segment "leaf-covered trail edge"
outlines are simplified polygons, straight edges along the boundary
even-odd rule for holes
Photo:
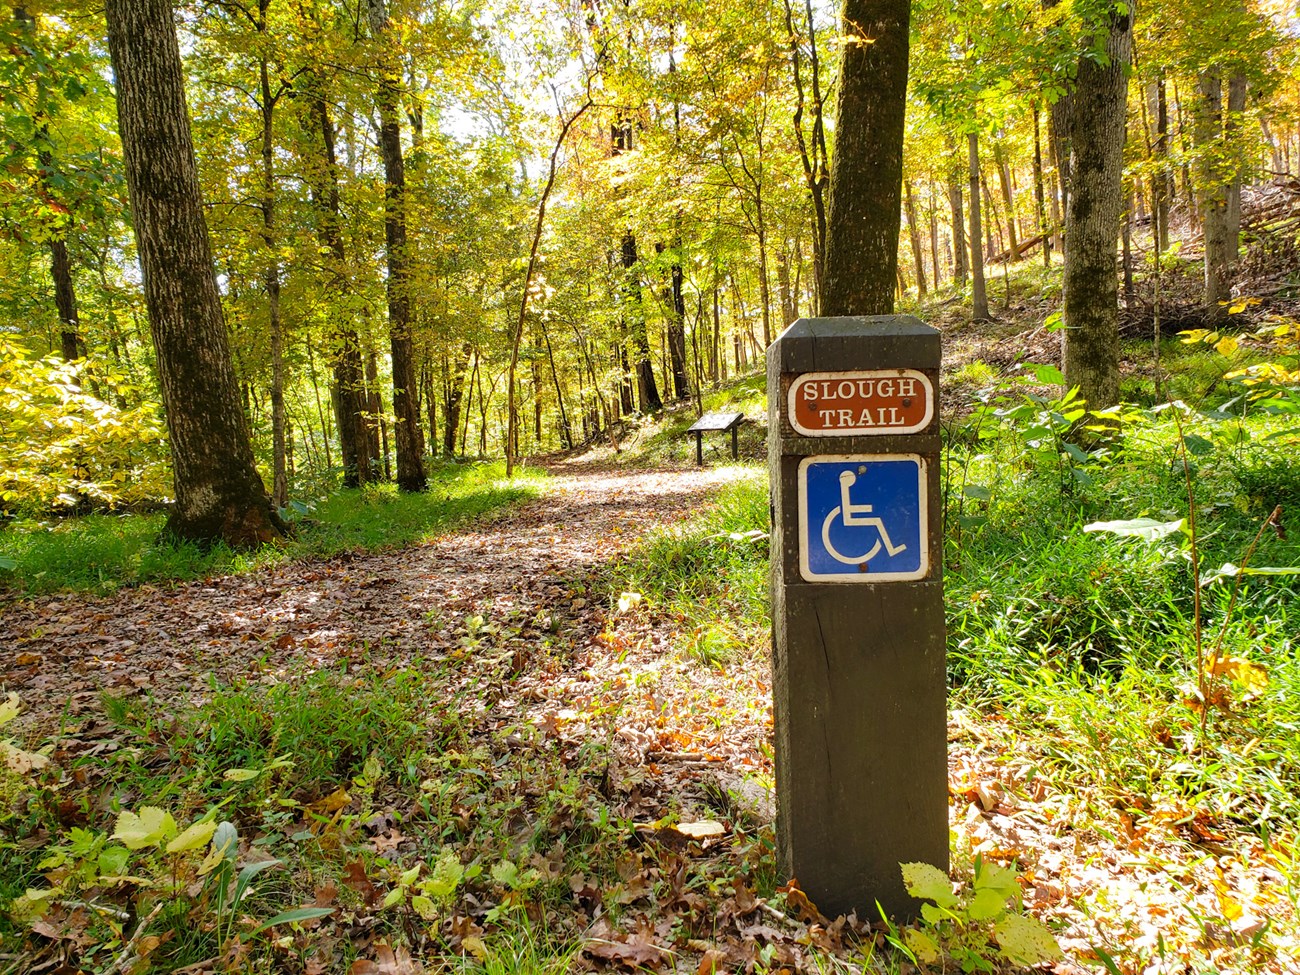
[[[720,817],[718,797],[732,793],[760,820],[771,815],[770,686],[766,652],[713,669],[673,651],[674,623],[647,604],[621,614],[608,603],[607,572],[648,532],[690,519],[738,469],[639,471],[589,469],[555,474],[546,495],[421,546],[372,554],[348,554],[166,588],[146,585],[105,596],[61,595],[0,604],[0,691],[21,694],[28,737],[102,713],[101,693],[145,696],[167,710],[197,704],[218,684],[273,684],[315,668],[373,669],[383,673],[440,659],[484,694],[481,704],[498,722],[526,721],[562,745],[611,734],[619,768],[611,771],[623,815],[648,825],[669,811],[684,819]],[[1100,971],[1100,947],[1126,972],[1182,972],[1188,964],[1216,964],[1219,971],[1289,972],[1300,953],[1285,868],[1277,858],[1252,838],[1188,837],[1188,823],[1151,821],[1142,829],[1105,829],[1107,817],[1035,773],[1042,756],[994,716],[957,711],[949,717],[950,815],[958,859],[977,856],[1020,865],[1026,908],[1055,927],[1068,958],[1056,972]],[[809,949],[842,950],[844,930],[807,916],[774,925],[770,914],[746,912],[746,894],[718,916],[712,947],[694,943],[695,956],[743,969],[757,941],[780,947],[775,959],[801,968]],[[670,931],[651,912],[630,943],[670,943]],[[691,952],[678,945],[675,968],[694,972]],[[1266,929],[1271,950],[1253,953],[1248,945]]]

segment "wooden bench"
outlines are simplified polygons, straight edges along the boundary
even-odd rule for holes
[[[743,413],[705,413],[686,432],[695,434],[697,466],[703,466],[703,433],[717,431],[723,432],[731,431],[731,451],[733,460],[738,460],[738,447],[737,430],[745,418]]]

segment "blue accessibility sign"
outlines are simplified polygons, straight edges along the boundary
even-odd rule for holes
[[[929,556],[926,460],[918,454],[885,454],[881,455],[830,455],[805,458],[800,464],[798,485],[801,575],[805,581],[870,583],[920,580],[929,574]]]

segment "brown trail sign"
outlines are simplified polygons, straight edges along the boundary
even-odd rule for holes
[[[910,916],[919,908],[903,887],[899,862],[922,861],[946,870],[948,859],[945,644],[942,587],[938,412],[939,332],[908,316],[799,319],[782,334],[768,351],[769,459],[773,508],[772,558],[774,711],[776,740],[777,830],[782,868],[828,917],[855,911],[862,919],[875,920],[878,903],[890,916]]]

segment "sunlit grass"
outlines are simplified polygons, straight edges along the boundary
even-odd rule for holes
[[[427,492],[405,495],[389,484],[338,490],[300,515],[296,508],[289,513],[296,518],[294,538],[250,552],[239,552],[220,544],[204,552],[196,545],[171,543],[160,538],[165,514],[97,514],[79,518],[18,520],[0,530],[0,564],[14,563],[11,569],[0,568],[0,588],[7,584],[29,594],[62,590],[109,591],[124,585],[185,580],[250,571],[255,568],[306,557],[325,556],[352,549],[374,550],[421,543],[466,521],[543,492],[545,476],[532,469],[506,481],[502,462],[479,464],[446,464],[432,469]]]

